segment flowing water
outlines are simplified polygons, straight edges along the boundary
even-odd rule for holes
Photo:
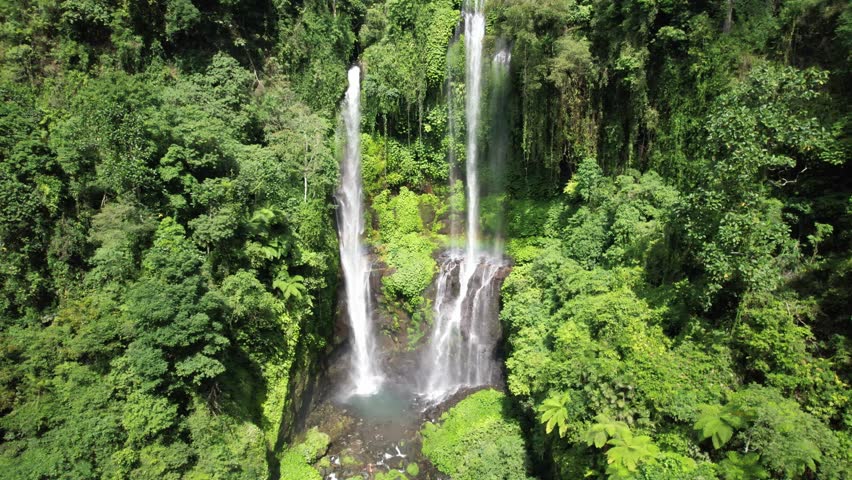
[[[499,306],[499,281],[506,269],[502,258],[484,256],[470,269],[471,273],[467,275],[468,257],[460,251],[449,251],[441,258],[434,309],[435,322],[427,359],[431,368],[427,388],[423,393],[430,400],[434,402],[442,400],[462,386],[475,386],[493,384],[499,371],[496,364],[495,347],[500,334],[499,324],[496,320]]]
[[[341,183],[337,198],[339,203],[338,220],[340,256],[344,276],[346,305],[352,336],[351,375],[351,393],[357,395],[369,395],[377,392],[383,380],[375,358],[375,342],[370,307],[370,263],[362,242],[364,230],[364,214],[361,176],[360,139],[360,67],[354,66],[348,72],[349,84],[343,106],[346,140]]]
[[[465,248],[463,252],[452,250],[445,253],[441,259],[434,308],[434,323],[431,338],[424,360],[427,378],[422,394],[432,402],[438,402],[464,386],[478,386],[493,382],[496,369],[494,352],[499,333],[497,318],[500,274],[507,266],[498,252],[487,253],[481,248],[480,229],[480,188],[478,176],[480,113],[482,93],[482,66],[485,19],[482,0],[468,0],[464,9],[465,69],[466,98],[465,105],[466,133],[467,137],[465,171],[467,219]]]
[[[465,53],[466,69],[465,82],[467,91],[466,100],[466,117],[467,137],[466,160],[467,226],[466,258],[467,268],[463,269],[462,279],[472,276],[477,258],[479,243],[479,185],[477,173],[478,139],[481,95],[482,87],[482,60],[483,40],[485,32],[485,17],[483,11],[484,0],[468,0],[464,14],[465,28]]]
[[[507,153],[508,129],[500,117],[508,103],[509,49],[501,48],[491,60],[491,71],[483,79],[483,44],[485,33],[484,0],[466,0],[463,12],[465,59],[464,128],[454,122],[452,80],[448,74],[448,95],[451,186],[460,176],[455,169],[455,138],[465,135],[464,179],[466,211],[451,211],[448,221],[451,247],[438,256],[439,272],[427,296],[434,295],[432,331],[421,349],[390,348],[386,353],[385,372],[379,372],[371,317],[370,266],[361,241],[364,229],[359,144],[359,69],[353,68],[343,110],[347,139],[340,195],[340,245],[345,281],[349,323],[353,334],[350,370],[330,368],[326,383],[329,387],[307,421],[307,426],[317,426],[332,437],[327,459],[320,469],[325,479],[372,478],[379,472],[408,471],[414,463],[420,470],[419,475],[408,473],[408,478],[443,478],[420,452],[420,430],[424,422],[438,420],[442,412],[477,389],[500,384],[501,373],[496,349],[501,333],[498,319],[500,286],[509,266],[503,257],[500,226],[482,225],[480,199],[484,195],[499,195],[504,189],[501,169]],[[479,122],[485,81],[491,85],[487,123]],[[488,132],[490,140],[486,149],[479,144],[480,130]],[[347,376],[352,379],[352,392],[339,391]],[[487,152],[487,161],[478,166],[479,156]],[[484,174],[480,185],[480,166]]]

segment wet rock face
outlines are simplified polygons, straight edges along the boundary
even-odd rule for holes
[[[424,423],[439,421],[442,414],[471,394],[488,387],[464,388],[460,389],[439,404],[429,404],[405,390],[390,387],[370,397],[352,397],[345,399],[330,395],[323,399],[311,413],[306,422],[306,428],[315,429],[328,435],[329,443],[325,455],[313,464],[325,479],[376,478],[381,474],[393,476],[383,478],[402,478],[410,480],[444,478],[421,452],[422,442],[420,431]]]
[[[407,391],[390,388],[369,397],[352,397],[344,399],[332,395],[326,398],[311,414],[306,424],[328,434],[330,439],[328,453],[314,465],[326,479],[375,478],[380,474],[393,474],[392,478],[418,479],[437,478],[437,473],[420,453],[421,446],[419,432],[421,425],[427,418],[422,406]]]
[[[499,318],[499,293],[509,265],[501,256],[483,253],[472,256],[465,252],[451,250],[444,253],[440,259],[440,271],[435,282],[437,286],[434,310],[434,323],[428,346],[423,352],[421,359],[423,375],[428,379],[420,386],[420,391],[436,402],[460,388],[492,384],[498,381],[500,376],[499,360],[496,353],[502,334]]]
[[[377,336],[382,337],[395,336],[390,334],[395,330],[393,322],[403,325],[411,321],[409,313],[384,298],[382,279],[393,274],[394,270],[388,267],[375,253],[370,253],[369,262],[371,266],[369,278],[369,285],[371,296],[369,304],[375,327]],[[351,335],[351,330],[347,322],[348,314],[344,287],[341,285],[337,295],[338,303],[333,342],[335,346],[346,343]],[[424,299],[431,300],[428,290],[424,295]],[[378,338],[379,343],[384,339]],[[394,320],[395,315],[398,319]]]

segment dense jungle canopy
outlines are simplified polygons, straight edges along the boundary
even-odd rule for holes
[[[459,0],[0,0],[0,476],[4,479],[317,479],[329,437],[297,426],[306,387],[343,340],[337,328],[341,280],[335,217],[341,143],[339,112],[350,65],[363,67],[361,153],[370,250],[389,268],[381,283],[381,305],[400,314],[380,334],[405,334],[406,347],[422,344],[430,323],[427,291],[437,274],[436,253],[446,244],[450,212],[464,209],[464,189],[447,164],[462,168],[466,149],[449,134],[463,122],[463,103],[464,69]],[[505,232],[505,251],[513,266],[500,291],[505,390],[477,392],[448,411],[442,424],[423,426],[423,452],[440,471],[456,480],[477,479],[848,479],[852,474],[852,258],[852,7],[846,0],[486,0],[486,50],[511,46],[509,85],[488,82],[482,108],[484,158],[503,149],[507,160],[499,171],[483,164],[482,225]],[[434,478],[416,466],[376,478]],[[510,92],[502,106],[487,102],[499,88]]]

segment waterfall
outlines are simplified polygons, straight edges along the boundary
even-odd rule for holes
[[[452,250],[443,255],[437,282],[433,330],[425,362],[428,373],[427,383],[422,393],[432,401],[441,400],[462,386],[475,386],[492,383],[495,371],[494,351],[499,333],[499,324],[496,320],[499,291],[499,276],[505,265],[500,255],[486,254],[480,244],[480,189],[478,173],[480,114],[482,91],[482,62],[485,19],[482,0],[468,0],[464,7],[465,73],[466,99],[465,103],[466,135],[465,191],[467,204],[465,248],[463,252]],[[452,170],[452,151],[450,157]]]
[[[348,72],[349,85],[342,108],[346,133],[346,139],[341,182],[337,197],[339,204],[338,214],[339,246],[345,286],[347,312],[353,340],[351,363],[352,392],[356,395],[370,395],[378,391],[383,379],[374,361],[374,343],[370,306],[370,264],[362,242],[364,230],[364,216],[360,158],[360,67],[354,66]]]
[[[478,137],[482,83],[482,57],[483,41],[485,30],[485,17],[483,11],[484,0],[468,0],[464,14],[465,22],[465,54],[466,68],[465,83],[467,91],[466,98],[467,144],[466,152],[467,236],[465,260],[469,268],[462,268],[469,271],[462,277],[470,277],[473,272],[479,245],[479,186],[477,174]]]
[[[497,198],[500,205],[505,200],[506,188],[506,165],[508,154],[511,116],[509,112],[510,96],[510,76],[511,50],[504,40],[500,39],[497,43],[497,51],[492,60],[489,81],[490,87],[489,116],[491,120],[488,148],[488,165],[489,171],[486,194]],[[493,242],[491,252],[494,256],[502,256],[504,249],[504,219],[501,208],[494,215],[491,223]]]

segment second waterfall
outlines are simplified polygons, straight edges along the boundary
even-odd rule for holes
[[[496,372],[494,351],[499,334],[497,307],[499,292],[499,277],[505,266],[500,252],[487,251],[481,245],[479,164],[480,146],[478,141],[483,83],[483,45],[485,30],[484,0],[467,0],[464,9],[466,158],[465,165],[466,221],[466,234],[464,251],[452,250],[443,255],[438,279],[434,310],[434,325],[430,342],[424,361],[427,380],[421,392],[432,401],[439,401],[464,386],[477,386],[492,383]]]

